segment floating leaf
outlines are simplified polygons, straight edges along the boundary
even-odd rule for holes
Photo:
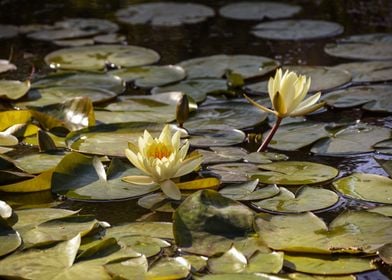
[[[289,158],[287,155],[283,154],[276,153],[270,152],[252,152],[244,157],[244,161],[246,162],[258,164],[269,163],[275,161],[279,161],[288,160]]]
[[[106,174],[102,175],[105,171],[101,165],[94,164],[94,158],[89,157],[76,153],[72,153],[65,156],[55,169],[52,178],[52,191],[58,193],[66,195],[67,197],[76,198],[82,200],[110,200],[127,198],[140,196],[152,192],[160,187],[156,185],[149,186],[135,185],[122,181],[121,177],[139,174],[138,170],[123,163],[118,159],[114,159],[108,169],[107,173],[107,180],[105,180]]]
[[[167,84],[180,81],[185,78],[186,72],[180,66],[169,65],[165,66],[149,66],[129,68],[123,68],[118,70],[112,71],[110,73],[119,77],[127,82],[133,82],[137,86],[143,88],[150,88]]]
[[[0,112],[0,131],[2,131],[16,124],[24,124],[30,121],[31,121],[32,115],[30,111],[26,110],[12,110],[8,111]]]
[[[284,258],[285,260],[285,266],[296,271],[307,273],[319,274],[324,275],[337,275],[344,274],[357,273],[376,269],[376,267],[369,258],[361,258],[350,256],[336,256],[314,255],[297,255],[285,254]]]
[[[358,279],[353,275],[339,276],[328,276],[314,275],[299,273],[291,273],[287,276],[289,276],[289,279],[296,280],[354,280]]]
[[[179,26],[183,24],[191,24],[203,21],[210,17],[214,16],[214,10],[207,6],[191,3],[181,3],[170,2],[166,3],[143,3],[131,5],[123,9],[117,11],[116,15],[119,21],[128,24],[150,24],[154,26]]]
[[[45,58],[45,62],[53,68],[93,71],[94,70],[102,70],[106,64],[111,63],[117,66],[126,67],[133,67],[151,64],[157,62],[160,57],[155,51],[143,47],[122,45],[95,45],[97,46],[92,46],[69,48],[61,49],[48,54]]]
[[[208,261],[208,268],[210,272],[214,274],[219,273],[239,273],[246,269],[247,261],[246,257],[233,246],[231,249],[224,253],[221,257],[211,258]]]
[[[123,246],[126,246],[131,248],[137,252],[148,257],[154,256],[161,252],[161,249],[166,247],[170,247],[172,245],[171,244],[164,240],[148,236],[143,236],[135,235],[133,236],[125,236],[118,239],[119,244]]]
[[[283,278],[275,275],[271,275],[260,273],[249,274],[251,273],[247,274],[240,274],[241,280],[284,280],[288,278]],[[202,277],[195,277],[194,276],[195,280],[238,280],[240,276],[236,273],[231,274],[229,273],[224,273],[222,274],[206,275]]]
[[[252,34],[260,38],[275,40],[293,40],[316,39],[328,37],[332,37],[343,33],[344,29],[341,25],[333,22],[317,20],[277,20],[277,21],[261,23],[253,27]]]
[[[264,171],[259,172],[251,176],[252,179],[259,179],[261,183],[272,184],[293,185],[310,184],[321,183],[332,179],[337,176],[339,171],[332,167],[325,165],[317,163],[312,162],[290,161],[284,161],[282,162],[274,162],[272,163],[259,165],[258,167]]]
[[[392,243],[389,243],[383,246],[379,249],[378,253],[381,259],[387,264],[392,265]]]
[[[245,271],[247,273],[255,273],[253,272],[261,273],[259,272],[268,273],[275,273],[275,274],[280,272],[283,266],[283,259],[284,253],[282,252],[273,252],[265,253],[257,251],[249,260],[248,266]]]
[[[64,157],[64,153],[58,152],[60,153],[36,153],[32,154],[22,155],[14,160],[16,167],[30,174],[38,174],[51,169],[55,168],[62,159]]]
[[[151,267],[150,267],[145,276],[145,280],[152,280],[161,278],[166,279],[182,279],[187,278],[190,272],[191,266],[186,259],[181,257],[177,257],[173,258],[166,257],[159,260]]]
[[[330,207],[337,203],[339,199],[338,195],[334,192],[326,189],[309,187],[305,186],[297,191],[295,195],[291,192],[285,188],[281,187],[280,189],[280,193],[274,197],[257,202],[253,202],[253,206],[263,209],[279,212],[285,212],[294,213],[319,210]]]
[[[215,178],[200,178],[202,179],[197,179],[190,181],[176,183],[176,186],[181,190],[191,190],[206,189],[210,189],[210,188],[214,189],[218,188],[218,187],[220,183],[219,179]]]
[[[285,18],[293,16],[301,10],[300,6],[281,3],[269,2],[261,2],[257,3],[249,2],[239,2],[237,3],[233,3],[223,6],[219,11],[220,15],[227,18],[239,20],[262,20],[266,18],[273,19]]]
[[[249,180],[249,175],[254,173],[258,173],[259,171],[256,165],[247,163],[227,163],[221,164],[211,165],[206,168],[219,176],[222,183],[245,182]]]
[[[29,80],[23,82],[14,80],[0,80],[0,99],[16,100],[21,98],[22,97],[27,93],[30,88],[30,81],[27,81]]]
[[[13,25],[10,25],[0,24],[0,40],[14,37],[18,35],[18,27]]]
[[[200,149],[196,150],[199,151],[197,152],[203,155],[203,164],[210,164],[228,162],[232,162],[239,161],[243,158],[247,156],[247,151],[241,148],[235,147],[211,147],[212,151]]]
[[[0,191],[7,192],[35,192],[40,191],[47,190],[51,188],[51,179],[53,171],[53,169],[44,172],[31,179],[26,180],[19,182],[11,184],[3,185],[0,186]]]
[[[356,173],[349,176],[341,178],[333,182],[334,187],[342,194],[351,198],[368,201],[382,203],[392,204],[392,179],[382,176],[374,174]]]
[[[350,72],[353,78],[352,81],[356,83],[380,82],[392,80],[392,61],[368,61],[366,62],[357,62],[345,63],[337,65],[332,68],[337,69],[341,69]]]
[[[0,220],[0,256],[3,256],[10,253],[14,251],[22,244],[22,240],[18,232],[13,229],[4,222]],[[2,219],[2,215],[1,214],[0,219]],[[1,209],[0,212],[2,211]],[[1,260],[0,263],[1,265]],[[1,267],[0,270],[1,272]]]
[[[120,277],[120,279],[133,279],[128,276],[132,276],[135,279],[144,279],[146,273],[148,268],[148,263],[147,259],[143,254],[142,256],[119,262],[113,262],[105,265],[105,269],[112,275],[115,275],[115,277]]]
[[[236,200],[248,201],[251,200],[258,200],[267,198],[275,196],[279,193],[279,188],[275,185],[271,185],[263,187],[256,189],[258,184],[259,180],[250,181],[238,184],[230,184],[219,190],[219,193],[224,196]]]
[[[371,33],[369,34],[364,34],[351,36],[341,39],[335,44],[328,44],[324,47],[324,51],[329,55],[339,57],[351,59],[370,60],[388,60],[392,59],[391,40],[391,34],[387,33]]]
[[[371,212],[378,213],[387,216],[392,217],[392,206],[390,205],[386,205],[384,206],[378,206],[371,209],[366,210],[369,212]]]
[[[106,232],[106,237],[114,237],[118,239],[125,236],[140,235],[148,236],[153,237],[165,239],[174,239],[173,232],[173,227],[172,223],[166,222],[137,222],[135,223],[130,223],[119,226],[115,226],[107,229]]]
[[[147,122],[164,123],[171,122],[175,120],[175,109],[171,106],[166,105],[159,107],[153,107],[149,109],[144,109],[137,111],[124,111],[118,111],[96,110],[94,112],[96,120],[102,123],[106,124],[127,123]],[[111,105],[115,105],[113,102]]]
[[[160,192],[151,194],[141,197],[138,201],[138,205],[144,208],[159,212],[166,212],[171,213],[175,211],[175,207],[176,209],[180,203],[178,202],[180,201],[173,200],[167,197],[164,193]]]
[[[235,129],[216,129],[210,128],[208,129],[192,129],[190,132],[190,137],[189,139],[191,146],[198,147],[216,147],[229,146],[242,143],[245,139],[245,133],[239,130]]]
[[[218,55],[215,55],[190,59],[181,62],[178,64],[186,70],[188,79],[201,78],[222,78],[228,70],[241,75],[244,79],[264,75],[274,70],[278,67],[279,63],[273,59],[261,56],[243,55],[227,55],[222,54]]]

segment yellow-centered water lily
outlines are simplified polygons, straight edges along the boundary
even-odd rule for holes
[[[121,179],[127,182],[142,185],[159,184],[163,192],[169,197],[177,200],[181,199],[181,194],[175,183],[170,179],[180,177],[193,171],[200,166],[203,160],[201,154],[193,153],[188,156],[189,142],[186,140],[182,146],[180,136],[181,132],[177,131],[172,137],[170,130],[170,126],[166,125],[158,138],[153,138],[147,130],[144,131],[144,135],[138,138],[138,146],[132,143],[128,143],[128,149],[125,150],[125,155],[133,165],[147,175],[143,176],[128,176]]]
[[[297,75],[295,72],[287,71],[282,75],[282,69],[277,69],[274,79],[271,77],[268,83],[268,92],[273,106],[273,110],[259,104],[247,96],[245,96],[248,101],[265,112],[274,113],[278,118],[302,116],[317,110],[322,107],[325,103],[317,103],[321,95],[320,91],[304,100],[309,90],[311,82],[311,78],[303,75]]]

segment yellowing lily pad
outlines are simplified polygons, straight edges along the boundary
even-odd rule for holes
[[[45,58],[45,62],[53,68],[93,71],[96,70],[103,70],[106,64],[113,64],[122,67],[133,67],[151,64],[157,62],[160,57],[154,50],[136,46],[116,45],[98,45],[94,46],[80,47],[61,49],[48,54]]]
[[[392,179],[382,176],[374,174],[356,173],[349,176],[341,178],[333,183],[334,187],[342,194],[351,198],[369,201],[374,202],[392,204]]]
[[[317,163],[312,162],[290,161],[284,161],[282,162],[275,162],[258,166],[261,171],[251,176],[252,179],[259,179],[261,183],[271,184],[294,185],[308,184],[312,184],[321,183],[332,179],[337,176],[339,171],[332,167],[325,165]]]

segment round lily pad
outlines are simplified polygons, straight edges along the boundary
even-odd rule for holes
[[[186,70],[188,79],[201,78],[222,78],[228,70],[241,75],[244,78],[249,78],[264,75],[276,69],[279,65],[279,63],[273,59],[261,56],[243,55],[227,55],[221,54],[219,55],[215,55],[190,59],[181,62],[178,64]]]
[[[63,72],[51,74],[33,82],[32,88],[41,88],[61,86],[73,86],[94,88],[98,88],[108,90],[119,94],[125,92],[125,84],[123,80],[119,77],[108,73],[96,73],[74,72]]]
[[[7,225],[3,224],[0,224],[0,256],[3,256],[12,252],[16,250],[22,243],[21,237],[20,236],[18,232],[17,232]],[[1,217],[0,215],[0,219],[2,219]]]
[[[48,54],[45,58],[45,62],[53,68],[91,71],[104,69],[107,64],[113,64],[120,67],[133,67],[146,65],[154,63],[158,61],[160,57],[158,53],[153,50],[137,46],[117,45],[98,45],[94,46],[90,46],[70,48],[61,49]]]
[[[295,195],[290,191],[285,188],[281,187],[278,195],[271,198],[252,203],[252,205],[258,208],[270,210],[270,211],[294,213],[319,210],[330,207],[337,203],[340,197],[334,192],[326,189],[309,187],[305,186],[297,191]]]
[[[281,162],[275,162],[267,164],[263,164],[258,166],[261,171],[251,176],[252,179],[259,179],[261,183],[272,184],[293,185],[310,184],[321,183],[332,179],[338,175],[339,171],[332,167],[325,165],[317,163],[312,162],[290,161],[285,161]]]
[[[18,27],[13,25],[8,25],[0,24],[0,40],[14,37],[18,35]]]
[[[266,18],[273,19],[285,18],[293,16],[301,10],[300,6],[281,3],[269,2],[247,2],[238,2],[229,4],[222,7],[219,11],[220,15],[227,18],[239,20],[262,20]]]
[[[392,103],[391,99],[392,93],[392,86],[388,85],[368,85],[366,86],[362,86],[352,87],[345,89],[332,92],[324,96],[323,99],[327,104],[333,107],[340,108],[348,108],[352,107],[361,106],[364,110],[378,112],[383,112],[392,113]]]
[[[225,146],[229,146],[239,144],[244,142],[246,136],[245,133],[239,130],[235,129],[215,129],[209,128],[211,129],[194,129],[190,130],[190,136],[189,140],[191,145],[194,147],[210,147]]]
[[[332,37],[343,33],[344,28],[339,24],[332,22],[317,20],[279,20],[276,21],[261,23],[253,27],[252,34],[260,38],[275,40],[293,40],[316,39],[328,37]]]
[[[256,165],[248,163],[243,163],[229,163],[210,165],[206,168],[210,171],[220,176],[221,183],[245,182],[249,181],[249,175],[251,174],[258,173],[258,169]]]
[[[167,106],[154,107],[147,109],[143,109],[136,111],[118,111],[96,110],[94,112],[96,120],[105,124],[123,123],[132,122],[150,122],[163,123],[170,122],[175,120],[175,108],[173,111],[173,106],[169,106],[165,105]]]
[[[344,70],[321,66],[286,66],[282,69],[296,72],[297,74],[304,75],[311,78],[311,85],[309,91],[310,92],[327,91],[349,83],[351,80],[351,75],[348,71]],[[254,91],[259,92],[268,93],[268,81],[264,81],[258,83],[250,85],[246,87]]]
[[[341,193],[346,196],[356,199],[364,200],[374,202],[392,204],[392,179],[382,176],[374,174],[356,173],[333,182],[334,187]]]
[[[381,82],[392,80],[392,61],[366,61],[364,62],[357,62],[345,63],[334,66],[333,69],[339,69],[349,71],[353,77],[352,81],[356,83]]]
[[[325,52],[330,55],[333,56],[351,59],[370,60],[392,60],[392,35],[389,33],[374,33],[372,34],[367,34],[350,36],[339,40],[336,44],[327,44],[324,49]]]
[[[119,77],[127,82],[133,82],[136,86],[144,88],[149,88],[157,86],[161,86],[167,84],[179,81],[185,78],[186,74],[185,70],[179,66],[169,65],[164,66],[149,66],[129,68],[123,68],[118,70],[112,71],[110,73]]]
[[[150,24],[156,26],[179,26],[183,24],[191,24],[201,22],[215,15],[214,10],[207,6],[191,3],[184,3],[166,2],[164,3],[150,3],[129,5],[129,6],[116,12],[116,16],[120,22],[131,24]]]

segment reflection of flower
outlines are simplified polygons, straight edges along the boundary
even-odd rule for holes
[[[268,83],[268,88],[269,96],[272,102],[273,110],[259,104],[247,96],[244,97],[252,104],[264,111],[275,114],[277,117],[276,123],[265,140],[258,150],[259,151],[265,151],[268,145],[280,124],[281,120],[286,117],[292,117],[303,116],[314,111],[315,111],[324,106],[324,103],[317,103],[321,95],[320,91],[304,100],[310,88],[311,78],[306,78],[306,76],[298,75],[294,72],[289,72],[288,70],[282,75],[282,69],[277,69],[274,79],[271,77]]]
[[[171,137],[170,127],[166,125],[158,138],[153,138],[148,131],[144,130],[144,135],[139,138],[137,147],[133,142],[128,144],[129,148],[125,150],[125,154],[132,164],[145,173],[147,176],[128,176],[121,179],[127,182],[142,185],[159,184],[163,192],[170,198],[177,199],[181,199],[181,194],[175,183],[170,179],[182,176],[191,172],[201,165],[202,161],[202,156],[195,153],[186,157],[189,147],[189,143],[187,140],[181,147],[179,130]]]

